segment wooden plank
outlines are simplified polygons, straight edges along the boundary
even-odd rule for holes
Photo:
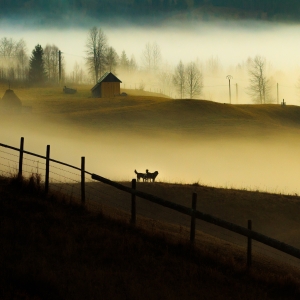
[[[84,206],[85,202],[85,157],[81,157],[81,202]]]
[[[136,224],[136,195],[132,193],[131,196],[131,224],[134,225]],[[136,190],[136,179],[132,179],[132,189]]]
[[[276,249],[295,257],[300,259],[300,249],[298,249],[294,247],[266,236],[257,232],[250,230],[240,226],[220,219],[204,213],[197,211],[195,213],[197,218],[210,223],[229,230],[236,233],[240,234],[262,243]]]
[[[207,222],[229,230],[238,234],[240,234],[262,243],[276,249],[295,257],[300,259],[300,250],[294,247],[261,234],[259,233],[237,225],[198,211],[192,211],[192,209],[186,207],[181,205],[176,204],[143,192],[138,191],[109,180],[96,174],[92,174],[92,179],[97,180],[115,187],[126,192],[132,193],[139,197],[169,208],[190,216],[194,213],[196,218],[200,219]]]
[[[47,145],[46,152],[46,163],[45,180],[45,194],[48,194],[49,188],[49,180],[50,164],[50,145]]]
[[[24,137],[21,137],[20,143],[20,147],[19,152],[20,150],[19,157],[19,171],[18,175],[20,179],[22,176],[23,161],[24,145]]]
[[[50,157],[49,161],[69,167],[75,169],[79,171],[81,171],[81,168],[65,163],[51,158]],[[48,159],[47,158],[46,156],[38,155],[38,154],[27,151],[24,150],[23,153],[26,154],[30,155],[44,159]],[[7,145],[0,143],[0,147],[3,147],[11,149],[16,151],[20,151],[20,149],[18,148]],[[91,175],[93,174],[85,170],[85,172],[86,174]]]
[[[132,189],[116,182],[114,182],[101,176],[94,174],[92,174],[92,179],[97,180],[110,185],[126,192],[134,194],[139,197],[150,201],[157,204],[170,208],[187,215],[191,216],[191,208],[186,207],[163,199],[137,190]]]

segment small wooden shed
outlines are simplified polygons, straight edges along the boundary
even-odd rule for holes
[[[97,83],[91,90],[93,97],[99,98],[108,97],[114,97],[120,95],[120,83],[122,83],[122,81],[117,78],[113,73],[109,72],[107,72],[99,79]]]

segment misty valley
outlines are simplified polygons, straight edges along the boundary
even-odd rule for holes
[[[232,105],[200,100],[175,100],[167,98],[148,96],[145,91],[143,96],[130,96],[130,90],[126,90],[127,96],[108,99],[97,99],[85,97],[89,92],[89,86],[78,86],[77,95],[65,95],[61,88],[31,89],[15,89],[24,105],[32,106],[32,112],[8,115],[1,114],[1,137],[3,143],[18,147],[21,135],[26,139],[26,150],[44,155],[47,144],[51,145],[53,158],[75,165],[79,165],[81,156],[86,156],[86,170],[114,180],[130,180],[135,177],[134,169],[144,173],[146,169],[159,171],[158,181],[166,182],[193,183],[219,187],[266,191],[276,193],[298,194],[299,162],[299,119],[300,109],[296,106],[264,105]]]
[[[226,299],[300,299],[300,241],[299,237],[300,189],[300,55],[299,23],[300,5],[295,1],[151,0],[21,1],[2,1],[0,8],[0,215],[0,298],[7,299]]]

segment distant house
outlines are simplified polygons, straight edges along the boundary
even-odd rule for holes
[[[112,97],[120,95],[120,83],[122,83],[115,75],[110,72],[107,72],[99,79],[97,83],[91,90],[93,97],[99,98],[108,97]]]

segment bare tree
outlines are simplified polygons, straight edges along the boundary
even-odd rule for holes
[[[252,98],[255,103],[259,103],[262,104],[266,103],[269,98],[270,87],[270,83],[265,74],[266,72],[266,59],[258,55],[254,57],[256,58],[250,60],[249,63],[249,68],[250,84],[247,90],[248,93]]]
[[[169,64],[165,63],[167,64],[164,64],[158,73],[157,77],[158,81],[158,84],[162,93],[167,94],[170,96],[171,96],[172,84],[173,76],[172,71],[173,71]]]
[[[148,43],[145,45],[145,49],[143,51],[142,55],[142,59],[143,65],[146,70],[150,71],[152,67],[152,48],[150,43]]]
[[[95,28],[97,27],[93,27],[89,32],[88,38],[86,44],[86,61],[90,74],[95,77],[95,82],[97,82],[99,78],[103,73],[105,69],[106,61],[107,38],[103,31],[100,29]]]
[[[184,65],[181,60],[177,66],[176,66],[174,75],[173,76],[173,83],[176,89],[180,95],[181,99],[184,97],[185,87],[186,75]]]
[[[1,78],[12,79],[25,79],[26,75],[28,71],[29,58],[27,52],[26,44],[22,38],[17,42],[10,38],[5,38],[0,39],[0,52],[1,74]]]
[[[14,58],[15,52],[15,48],[16,42],[11,38],[7,38],[5,37],[0,40],[0,53],[1,65],[2,71],[4,76],[3,77],[7,79],[15,79],[16,72],[15,71],[15,56]]]
[[[160,48],[156,42],[152,43],[148,43],[146,44],[142,54],[142,60],[144,67],[147,71],[157,71],[159,68],[161,61],[162,58]]]
[[[44,62],[45,70],[47,74],[48,80],[53,82],[57,82],[58,80],[58,54],[59,50],[57,46],[47,44],[45,48],[44,49]]]
[[[222,68],[220,61],[218,57],[211,56],[207,61],[206,64],[206,72],[211,75],[214,76],[218,75]]]
[[[13,56],[14,54],[15,47],[16,43],[12,38],[9,39],[5,37],[0,40],[0,54],[2,57],[9,58]]]
[[[153,70],[156,71],[159,69],[162,59],[161,51],[160,48],[157,43],[153,43],[152,46],[153,65]]]
[[[78,63],[77,61],[76,61],[73,68],[73,71],[71,72],[69,80],[76,84],[81,83],[84,81],[84,72],[82,68]]]
[[[203,86],[203,83],[202,74],[197,67],[195,62],[190,62],[186,68],[186,83],[185,85],[186,91],[190,98],[192,99],[196,96],[201,94]]]
[[[117,53],[113,47],[108,47],[106,51],[106,61],[107,67],[110,72],[115,72],[115,70],[118,64],[119,58]]]
[[[25,42],[22,38],[16,45],[16,50],[15,50],[17,62],[17,69],[19,70],[18,73],[19,73],[18,77],[23,80],[26,78],[26,73],[28,69],[29,62],[29,58],[27,54],[27,47]]]

